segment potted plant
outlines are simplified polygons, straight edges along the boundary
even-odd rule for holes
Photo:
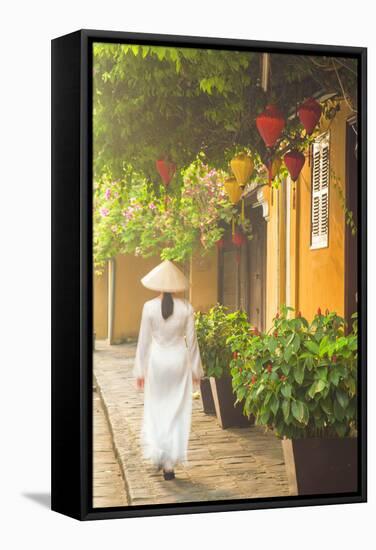
[[[253,335],[246,344],[233,337],[230,342],[234,351],[237,345],[241,350],[231,364],[233,386],[239,401],[243,402],[245,414],[254,414],[256,424],[263,425],[272,430],[282,441],[291,492],[301,494],[352,492],[357,490],[357,329],[356,314],[351,330],[346,333],[345,320],[335,313],[327,311],[324,316],[319,308],[311,324],[298,312],[295,317],[291,316],[292,308],[283,307],[274,319],[272,328],[266,333]]]
[[[210,326],[208,320],[208,315],[199,311],[195,313],[195,320],[196,332],[199,345],[202,363],[205,376],[200,381],[200,390],[204,414],[215,414],[215,408],[210,382],[211,360],[211,351],[207,343],[208,334],[210,330]]]
[[[231,349],[227,342],[228,337],[235,332],[248,329],[246,314],[240,311],[228,314],[228,309],[217,303],[208,313],[201,313],[196,316],[196,323],[199,346],[205,373],[209,380],[216,414],[221,428],[249,426],[249,421],[242,413],[242,408],[237,403],[232,387],[231,376],[229,371],[232,355]]]

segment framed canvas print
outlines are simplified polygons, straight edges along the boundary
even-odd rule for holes
[[[366,499],[366,50],[361,48],[83,30],[52,40],[52,466],[52,509],[80,520],[361,502]]]

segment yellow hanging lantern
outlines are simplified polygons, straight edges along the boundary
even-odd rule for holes
[[[274,180],[280,169],[282,164],[281,158],[277,156],[270,161],[269,162],[266,166],[266,167],[268,171],[269,180],[268,184],[271,189],[271,204],[273,207],[274,197],[274,191],[272,185],[272,181]]]
[[[234,177],[225,179],[224,186],[226,191],[232,203],[235,205],[238,203],[242,196],[243,190],[238,183],[236,179]],[[236,234],[235,233],[235,218],[233,215],[232,220],[232,235]]]
[[[276,157],[270,161],[267,166],[267,168],[269,176],[269,185],[271,185],[271,183],[275,178],[279,171],[281,167],[282,163],[281,159],[278,157]]]
[[[243,192],[242,188],[240,186],[235,178],[227,178],[224,183],[224,186],[227,193],[230,199],[233,204],[237,204],[239,201]]]
[[[245,153],[240,153],[233,158],[230,163],[232,171],[238,183],[241,187],[245,186],[254,169],[254,165],[253,161],[250,156]]]

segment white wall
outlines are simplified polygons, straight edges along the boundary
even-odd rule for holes
[[[44,494],[49,492],[50,314],[50,160],[50,38],[81,28],[91,28],[254,39],[371,46],[369,64],[370,68],[369,119],[372,124],[369,151],[375,151],[375,33],[370,1],[360,0],[353,5],[336,0],[321,5],[297,0],[210,2],[199,0],[157,0],[140,2],[107,0],[24,1],[3,2],[1,33],[0,137],[1,141],[1,249],[2,263],[0,292],[1,326],[1,462],[0,473],[1,539],[9,538],[4,548],[66,549],[87,547],[92,549],[160,547],[164,539],[164,548],[235,548],[240,546],[255,549],[281,548],[314,550],[330,548],[353,549],[361,539],[374,540],[375,496],[375,352],[370,350],[369,385],[372,397],[370,405],[370,504],[340,506],[246,512],[98,522],[83,525],[53,513],[24,495],[28,493]],[[376,205],[375,165],[372,161],[369,176],[369,205]],[[372,313],[376,311],[375,290],[370,287],[371,332],[376,328]],[[370,218],[370,243],[375,240],[376,215]],[[370,269],[374,272],[374,255],[370,255]]]

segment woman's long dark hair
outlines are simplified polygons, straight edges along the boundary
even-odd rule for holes
[[[170,292],[164,292],[163,295],[161,303],[161,310],[162,316],[165,320],[170,316],[172,315],[174,309],[174,305],[173,298]]]

